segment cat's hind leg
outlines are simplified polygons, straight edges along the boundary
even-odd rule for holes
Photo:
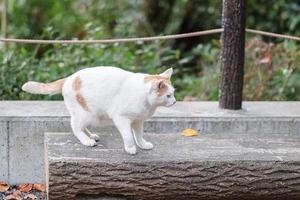
[[[99,140],[99,136],[96,134],[91,133],[87,128],[85,128],[85,132],[89,135],[90,138],[96,140],[94,141],[98,141]]]
[[[76,116],[71,116],[71,126],[74,134],[79,140],[83,145],[88,146],[95,146],[96,144],[96,143],[95,139],[90,139],[92,138],[88,137],[84,131],[86,129],[87,123],[84,119],[83,117],[77,117],[82,115],[80,115]]]
[[[147,141],[143,138],[143,122],[141,121],[134,121],[132,124],[133,131],[134,133],[134,137],[137,145],[142,149],[151,149],[153,148],[153,144]]]

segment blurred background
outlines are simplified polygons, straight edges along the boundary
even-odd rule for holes
[[[19,45],[9,44],[7,49],[0,51],[0,99],[5,100],[36,100],[40,99],[53,100],[63,99],[60,95],[51,96],[33,95],[21,92],[21,85],[28,80],[50,82],[67,76],[82,68],[103,65],[117,66],[135,72],[158,73],[172,66],[175,71],[172,80],[176,89],[177,100],[218,100],[218,88],[220,73],[220,34],[213,35],[173,40],[106,45]],[[122,38],[174,34],[217,28],[221,27],[222,0],[125,0],[121,1],[101,0],[9,0],[8,9],[8,37],[19,38],[46,39],[89,39]],[[300,45],[295,41],[256,36],[252,34],[247,34],[246,43],[246,50],[244,96],[244,100],[300,100]],[[299,0],[248,0],[246,26],[248,28],[300,36],[300,5]]]

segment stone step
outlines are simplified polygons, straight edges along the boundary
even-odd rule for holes
[[[154,150],[139,150],[136,155],[129,155],[124,152],[120,135],[115,133],[100,134],[100,140],[96,147],[86,147],[80,144],[71,133],[45,133],[46,181],[49,199],[74,199],[78,196],[87,198],[91,195],[95,197],[120,197],[124,199],[230,199],[300,199],[300,138],[295,136],[275,136],[255,134],[242,134],[238,136],[234,134],[201,134],[195,137],[184,137],[177,133],[161,134],[148,134],[144,137],[154,144]]]
[[[218,102],[179,102],[169,108],[159,108],[151,119],[145,123],[145,131],[159,133],[179,132],[186,128],[191,127],[197,129],[206,134],[221,134],[230,133],[240,134],[242,133],[249,134],[274,135],[275,137],[282,135],[300,135],[300,102],[243,102],[243,110],[237,111],[229,111],[218,109]],[[0,104],[0,174],[0,180],[15,184],[26,182],[36,183],[44,181],[44,160],[43,156],[44,132],[70,132],[70,117],[62,101],[1,101]],[[113,127],[106,128],[97,128],[93,131],[104,132],[114,132],[117,130]]]

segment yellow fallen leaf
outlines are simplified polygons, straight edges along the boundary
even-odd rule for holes
[[[4,200],[22,200],[22,199],[19,195],[13,194],[7,196],[6,197],[5,195]]]
[[[8,184],[4,182],[0,182],[0,192],[5,192],[9,189],[9,185]]]
[[[187,137],[196,136],[199,134],[198,131],[197,131],[193,129],[189,128],[184,130],[182,130],[184,131],[180,134]]]
[[[22,184],[19,186],[19,190],[22,192],[28,192],[32,190],[33,188],[33,184]]]
[[[34,184],[33,187],[33,189],[35,189],[42,192],[46,192],[46,189],[44,184]]]

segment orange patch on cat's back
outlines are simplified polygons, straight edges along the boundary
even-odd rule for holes
[[[81,80],[78,76],[73,80],[72,87],[75,92],[78,92],[80,90],[81,86]]]
[[[79,104],[84,110],[89,111],[89,109],[86,102],[85,98],[81,95],[79,91],[80,91],[82,83],[82,82],[78,75],[73,81],[72,86],[72,88],[76,95],[75,96],[76,100]]]
[[[77,95],[76,93],[76,100],[79,104],[84,110],[89,111],[89,109],[87,105],[86,101],[82,95],[78,93]]]

